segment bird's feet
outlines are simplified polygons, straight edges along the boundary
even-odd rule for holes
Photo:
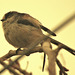
[[[22,48],[18,48],[16,51],[16,54],[18,54],[18,53],[21,49]]]

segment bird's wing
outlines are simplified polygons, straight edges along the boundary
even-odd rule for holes
[[[36,26],[28,20],[26,19],[20,19],[22,20],[18,20],[17,23],[20,24],[27,25],[38,28],[40,27]]]
[[[49,29],[42,25],[39,21],[28,14],[27,13],[24,17],[23,15],[23,22],[24,20],[26,21],[22,23],[27,24],[29,24],[40,29],[42,29],[50,34],[54,36],[56,36],[56,34]]]

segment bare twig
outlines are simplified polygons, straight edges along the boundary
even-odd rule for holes
[[[18,53],[16,53],[16,50],[10,50],[7,54],[1,57],[0,59],[4,61],[5,60],[6,60],[11,57],[14,56],[18,55],[22,55],[23,51],[23,50],[18,51]],[[36,47],[29,52],[26,50],[25,55],[27,55],[27,56],[33,53],[39,52],[43,52],[42,48],[43,47],[40,46]]]
[[[23,71],[21,67],[20,66],[20,65],[18,61],[14,63],[11,67],[18,70],[19,72],[25,75],[32,75],[32,73],[29,73],[24,70]],[[11,58],[10,60],[9,58],[9,64],[12,62]]]
[[[7,69],[15,75],[20,75],[11,67],[10,67]],[[6,62],[5,64],[0,58],[0,62],[5,68],[7,66]]]
[[[56,26],[54,30],[53,28],[53,32],[57,32],[61,29],[67,25],[69,24],[67,23],[70,23],[74,18],[75,20],[75,13],[73,13],[70,17],[60,24],[59,24],[57,28]]]
[[[19,53],[16,54],[16,50],[10,50],[9,53],[8,53],[2,57],[0,59],[4,60],[3,61],[15,55],[17,55],[21,55],[23,51],[23,50],[17,52]],[[43,52],[42,48],[43,47],[40,46],[36,47],[29,52],[30,53],[26,52],[25,55],[29,55],[36,52]],[[64,68],[60,65],[62,64],[58,65],[61,70],[60,66],[61,67]],[[57,60],[56,62],[58,63]],[[60,47],[59,46],[59,48],[60,48]],[[26,54],[27,53],[29,54]]]
[[[48,39],[44,42],[43,42],[42,46],[43,50],[48,56],[49,64],[48,68],[49,72],[49,75],[56,75],[55,66],[56,56],[57,58],[58,53],[62,47],[62,45],[59,45],[57,49],[53,50],[50,48],[51,42],[50,44],[50,39]]]
[[[51,39],[51,43],[52,43],[56,45],[62,44],[62,48],[66,50],[72,54],[75,55],[75,50],[69,47],[62,43],[58,41],[53,39],[54,38],[49,38]]]
[[[58,67],[59,65],[60,71],[60,75],[65,74],[63,75],[67,75],[68,74],[64,71],[69,71],[67,68],[63,67],[59,60],[57,58],[56,60]]]

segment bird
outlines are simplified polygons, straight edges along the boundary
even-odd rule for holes
[[[2,19],[1,18],[2,23],[2,27],[4,32],[4,35],[9,44],[10,44],[16,48],[18,49],[21,48],[28,48],[33,42],[34,44],[36,40],[37,42],[37,40],[42,38],[47,35],[43,34],[42,30],[43,30],[54,36],[56,36],[56,34],[49,29],[42,25],[40,21],[37,20],[37,19],[26,13],[22,13],[15,11],[10,11],[5,14],[4,15]]]

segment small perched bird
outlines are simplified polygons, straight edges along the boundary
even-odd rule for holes
[[[4,35],[7,41],[12,45],[17,48],[27,48],[31,45],[29,44],[33,44],[31,43],[37,41],[37,39],[39,39],[45,36],[42,32],[41,29],[42,29],[50,34],[54,36],[55,36],[57,35],[50,30],[42,25],[39,21],[28,14],[24,13],[20,13],[15,11],[11,11],[7,13],[6,13],[2,19],[1,22],[2,20],[3,31],[4,29]]]

